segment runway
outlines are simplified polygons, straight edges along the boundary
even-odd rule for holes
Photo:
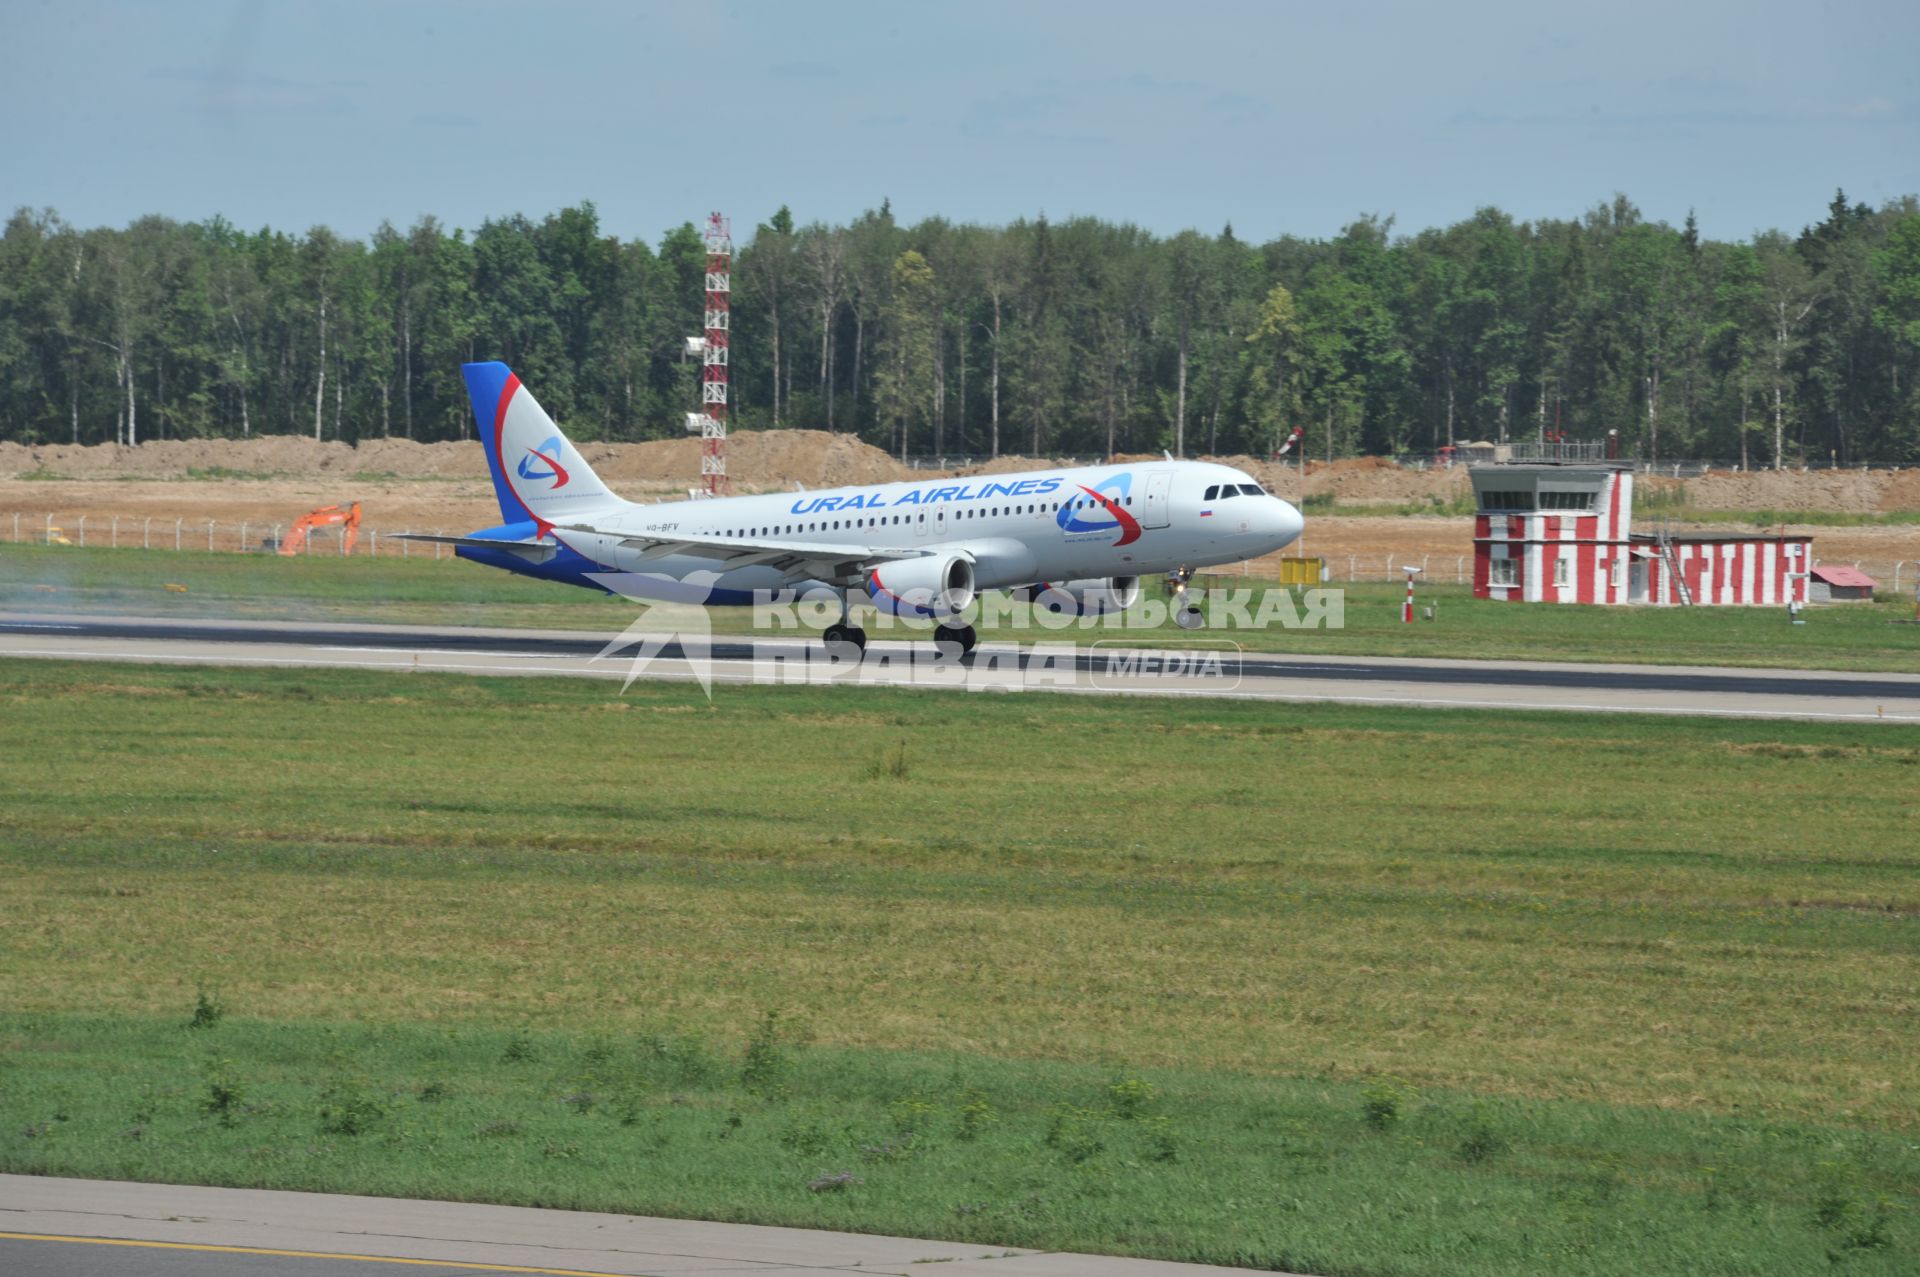
[[[762,1277],[825,1271],[902,1275],[932,1271],[957,1277],[1226,1277],[1249,1270],[804,1229],[715,1223],[569,1211],[339,1195],[0,1175],[0,1271],[12,1277],[483,1277],[486,1273],[556,1274],[572,1277],[681,1277],[722,1272]]]
[[[450,673],[708,681],[713,687],[804,683],[1122,695],[1201,696],[1439,707],[1642,713],[1920,723],[1920,675],[1637,665],[1452,660],[1241,653],[1228,635],[1197,634],[1181,648],[1144,648],[1101,637],[1101,631],[1049,634],[1025,644],[985,642],[965,664],[935,659],[927,642],[875,641],[861,663],[831,661],[812,638],[677,640],[643,646],[638,635],[609,653],[610,633],[338,624],[291,621],[216,621],[14,613],[0,617],[0,656],[158,663],[376,669]]]

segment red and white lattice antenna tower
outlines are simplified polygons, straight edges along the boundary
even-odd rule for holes
[[[698,353],[702,359],[702,411],[687,414],[686,430],[702,435],[701,475],[706,496],[723,496],[729,493],[726,459],[730,346],[730,280],[732,251],[729,219],[715,211],[708,218],[705,236],[706,249],[704,337],[687,339],[688,354]]]

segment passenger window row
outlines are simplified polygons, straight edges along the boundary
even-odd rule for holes
[[[736,537],[777,536],[841,530],[843,522],[848,529],[865,529],[914,522],[910,516],[893,515],[861,520],[841,520],[810,522],[802,524],[711,531],[700,534]],[[986,510],[960,509],[953,511],[953,519],[995,517],[1059,511],[1061,502],[1022,506],[994,507]],[[1074,509],[1092,509],[1097,502],[1088,499],[1067,503]],[[1133,505],[1131,496],[1119,500],[1118,504]],[[926,523],[926,511],[920,511],[917,517],[919,522]]]

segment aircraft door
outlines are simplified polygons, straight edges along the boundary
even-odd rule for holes
[[[935,506],[933,518],[933,535],[938,536],[944,536],[946,531],[947,517],[946,505],[943,501]]]
[[[1168,526],[1170,521],[1168,496],[1173,472],[1166,470],[1147,471],[1142,500],[1142,506],[1139,522],[1143,528],[1156,528]]]
[[[927,512],[923,506],[911,516],[914,528],[914,535],[924,538],[928,533],[929,524]]]

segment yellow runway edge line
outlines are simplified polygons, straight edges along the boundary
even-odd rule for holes
[[[437,1267],[491,1272],[550,1275],[554,1277],[622,1277],[622,1275],[593,1271],[460,1261],[187,1243],[22,1233],[0,1231],[0,1240],[22,1240],[249,1255],[304,1258]]]

